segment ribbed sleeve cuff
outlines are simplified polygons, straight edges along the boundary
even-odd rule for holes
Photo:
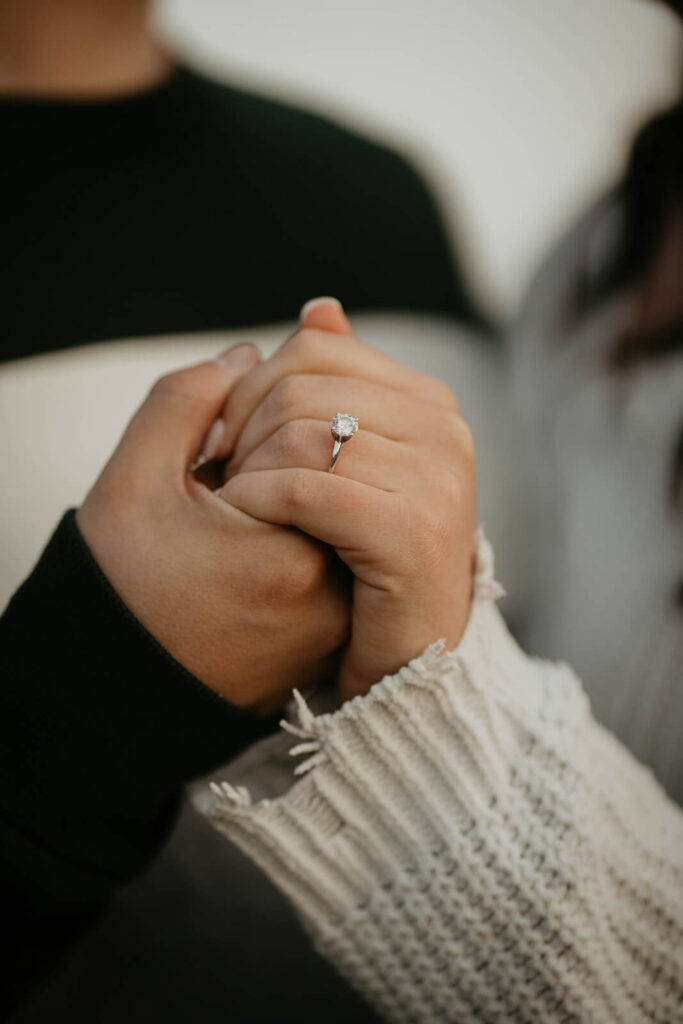
[[[290,752],[298,759],[298,780],[285,784],[273,739],[261,766],[254,758],[245,773],[197,791],[196,801],[218,828],[256,861],[291,900],[319,948],[387,1020],[409,1024],[522,1020],[543,1024],[553,1021],[639,1022],[675,1020],[683,998],[683,967],[677,954],[683,927],[683,818],[643,767],[593,720],[582,686],[567,665],[531,660],[517,647],[493,603],[501,588],[494,582],[491,549],[480,534],[473,603],[466,633],[455,651],[443,653],[439,644],[333,713],[315,716],[301,699],[297,723],[284,726],[298,741]],[[263,780],[273,766],[282,792],[270,797]],[[250,773],[254,769],[263,798],[253,803]]]
[[[546,729],[562,721],[563,743],[570,737],[572,719],[583,715],[588,707],[580,687],[564,671],[554,680],[534,671],[534,663],[519,650],[493,603],[503,590],[494,578],[491,547],[480,532],[471,614],[464,636],[455,651],[443,652],[443,641],[434,642],[423,655],[330,714],[315,716],[298,697],[298,724],[282,723],[298,740],[288,752],[298,760],[289,789],[281,796],[252,803],[248,774],[237,784],[216,784],[196,790],[196,802],[218,827],[264,868],[317,930],[323,928],[396,874],[416,870],[415,858],[428,849],[452,845],[472,821],[486,817],[491,804],[510,783],[510,767],[518,761],[531,726],[542,719]]]

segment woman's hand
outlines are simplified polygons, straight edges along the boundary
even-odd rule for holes
[[[78,526],[105,575],[137,618],[180,663],[235,705],[265,711],[284,704],[293,687],[330,674],[336,662],[332,654],[347,639],[349,623],[348,594],[337,584],[330,549],[298,532],[254,519],[216,497],[187,471],[203,438],[239,378],[259,363],[260,355],[253,346],[241,344],[217,359],[161,378],[132,420],[118,447],[77,514]]]
[[[471,436],[451,392],[442,382],[408,369],[356,339],[340,309],[320,305],[305,316],[303,327],[269,360],[258,366],[240,381],[227,402],[223,453],[235,446],[221,498],[231,506],[265,521],[294,526],[333,547],[355,576],[350,644],[344,656],[339,681],[343,699],[363,693],[386,673],[392,673],[441,636],[450,648],[458,643],[468,618],[471,590],[475,507],[474,455]],[[332,444],[329,422],[336,410],[359,417],[359,433],[343,445],[334,475],[327,472]],[[328,330],[313,329],[311,323],[323,324]]]

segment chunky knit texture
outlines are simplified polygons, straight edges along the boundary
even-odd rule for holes
[[[196,797],[218,828],[256,861],[291,900],[319,949],[388,1020],[399,1022],[625,1022],[683,1022],[683,816],[645,767],[593,719],[581,684],[567,665],[529,659],[513,641],[493,601],[502,591],[494,581],[491,548],[480,533],[473,605],[466,633],[455,651],[443,653],[441,643],[334,712],[315,716],[300,698],[298,724],[283,723],[299,741],[289,753],[301,759],[286,793],[254,803],[246,786],[213,783]]]

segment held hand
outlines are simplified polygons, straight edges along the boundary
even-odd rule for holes
[[[271,711],[285,702],[293,686],[328,675],[336,663],[332,654],[346,640],[349,624],[348,597],[327,570],[333,556],[324,545],[296,531],[260,521],[222,501],[187,471],[208,429],[237,381],[260,361],[255,347],[241,344],[217,359],[161,378],[134,417],[118,447],[77,514],[78,526],[105,575],[137,618],[180,663],[233,704],[258,711]]]
[[[475,477],[472,439],[452,394],[442,382],[406,368],[356,339],[340,311],[319,306],[311,313],[312,322],[324,323],[328,330],[312,329],[307,315],[302,326],[271,359],[257,367],[239,382],[227,402],[224,442],[227,451],[238,437],[221,497],[232,506],[264,521],[291,525],[332,546],[355,575],[351,637],[338,679],[343,699],[363,693],[386,673],[392,673],[441,636],[450,649],[458,643],[467,621],[470,605],[475,515]],[[344,444],[334,474],[327,473],[332,445],[329,420],[336,410],[354,415],[361,422],[358,434]]]

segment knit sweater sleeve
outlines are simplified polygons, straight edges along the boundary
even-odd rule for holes
[[[195,800],[221,831],[252,857],[290,898],[318,948],[388,1021],[399,1022],[655,1022],[683,1020],[683,816],[647,770],[592,717],[588,700],[570,667],[526,657],[511,637],[493,601],[498,594],[490,548],[480,534],[473,606],[466,633],[456,650],[444,653],[440,644],[334,712],[315,716],[300,699],[298,724],[285,724],[300,740],[289,753],[301,759],[284,793],[255,801],[239,778],[199,789]]]
[[[103,574],[80,533],[73,510],[65,514],[31,574],[15,594],[0,621],[0,944],[3,949],[0,1018],[35,989],[104,912],[112,891],[145,869],[166,839],[175,819],[182,785],[217,766],[274,727],[273,718],[259,718],[228,704],[176,661],[133,616]]]

